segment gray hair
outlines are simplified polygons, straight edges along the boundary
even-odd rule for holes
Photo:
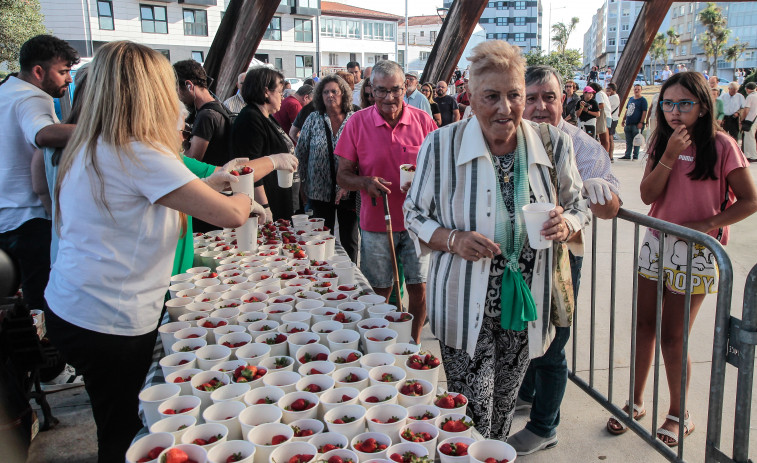
[[[550,83],[552,76],[556,78],[558,82],[558,86],[561,95],[563,91],[563,84],[562,77],[556,69],[547,65],[532,65],[527,68],[525,75],[525,83],[526,87],[533,85],[545,85]]]
[[[306,84],[304,84],[298,88],[296,92],[296,94],[302,97],[308,96],[313,94],[314,88],[313,86]]]
[[[374,84],[374,80],[377,75],[381,77],[400,76],[404,83],[404,71],[402,67],[397,63],[393,61],[389,60],[382,60],[377,63],[373,68],[370,77],[372,86]]]
[[[737,83],[739,82],[733,81],[729,83],[728,86],[729,89],[733,88],[737,90],[738,90],[740,86],[741,85]]]

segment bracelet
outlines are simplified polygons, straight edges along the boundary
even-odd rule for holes
[[[672,167],[669,166],[665,164],[660,161],[658,161],[658,164],[661,165],[671,171],[673,170]]]
[[[448,234],[447,243],[447,251],[451,253],[453,253],[452,248],[453,243],[454,245],[454,237],[458,230],[454,229]]]

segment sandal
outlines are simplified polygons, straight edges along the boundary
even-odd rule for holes
[[[614,417],[608,419],[606,427],[609,432],[614,435],[621,435],[628,431],[628,427]],[[646,415],[646,411],[644,407],[644,403],[639,405],[633,404],[634,416],[634,420],[640,420]],[[630,403],[627,402],[626,401],[626,409]]]
[[[678,436],[678,432],[674,432],[661,427],[656,432],[657,438],[670,447],[675,447],[679,445]],[[695,431],[695,427],[692,422],[690,425],[690,418],[688,410],[683,424],[684,428],[683,438],[685,438]],[[666,420],[674,421],[679,425],[679,416],[667,415]],[[670,440],[663,439],[664,436],[670,439]]]

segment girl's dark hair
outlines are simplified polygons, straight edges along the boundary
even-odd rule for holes
[[[241,95],[246,104],[253,104],[262,105],[266,103],[265,91],[268,90],[272,92],[277,90],[279,85],[283,84],[284,79],[284,75],[279,71],[265,67],[258,67],[248,71],[241,90]]]
[[[362,80],[362,84],[360,94],[360,105],[363,109],[373,105],[369,101],[365,89],[372,86],[370,79],[370,77],[367,77]]]
[[[604,89],[596,82],[592,82],[588,84],[591,88],[595,90],[596,93],[598,93]]]
[[[318,82],[314,92],[313,102],[315,110],[322,114],[326,113],[326,108],[323,99],[323,92],[327,84],[332,83],[336,83],[341,93],[342,97],[341,112],[346,114],[352,111],[352,91],[346,81],[340,76],[336,74],[329,74]]]
[[[674,74],[666,80],[661,89],[659,101],[663,101],[666,90],[675,85],[680,85],[694,96],[698,103],[692,110],[702,113],[694,127],[689,133],[696,152],[694,167],[687,175],[694,180],[718,179],[714,169],[717,159],[717,146],[716,135],[718,131],[722,130],[717,123],[715,111],[715,103],[708,84],[699,72],[688,71]],[[652,149],[649,154],[653,161],[653,169],[657,165],[666,148],[674,129],[668,124],[660,104],[656,106],[657,127],[652,136]]]

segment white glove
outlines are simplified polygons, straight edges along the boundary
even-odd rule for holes
[[[265,207],[264,210],[265,222],[273,222],[273,216],[270,207]]]
[[[212,175],[202,180],[215,191],[223,191],[230,187],[230,183],[236,183],[239,181],[238,177],[230,174],[229,172],[235,169],[240,165],[250,160],[246,158],[237,158],[228,162],[219,169],[216,169]]]
[[[268,156],[272,162],[275,170],[283,170],[287,171],[292,172],[296,171],[298,167],[299,161],[297,157],[291,154],[287,153],[280,153],[274,154]]]
[[[254,215],[260,217],[266,216],[265,215],[265,210],[262,205],[251,199],[251,205],[250,216]]]
[[[591,204],[597,204],[604,205],[605,201],[609,202],[613,200],[612,193],[618,194],[618,193],[614,186],[606,180],[599,178],[593,178],[584,180],[583,184],[582,193],[583,197],[588,199]]]

